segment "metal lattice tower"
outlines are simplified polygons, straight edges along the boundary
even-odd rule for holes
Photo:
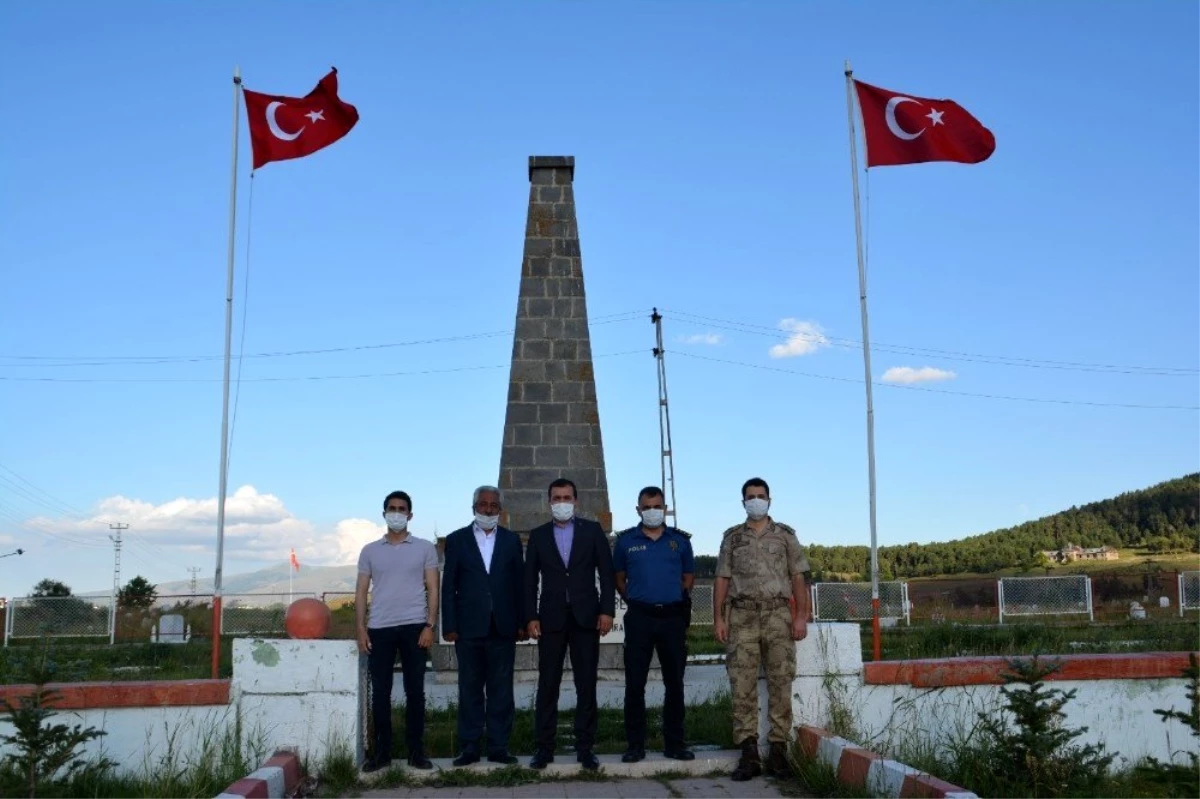
[[[658,313],[657,308],[652,308],[651,320],[655,327],[656,343],[653,353],[657,364],[659,418],[660,432],[661,472],[662,486],[668,502],[666,516],[670,518],[674,527],[679,528],[676,504],[675,489],[675,481],[669,407],[665,366],[665,350],[663,345],[662,322],[662,315]]]
[[[201,570],[200,567],[189,567],[188,570],[191,574],[190,585],[190,594],[196,594],[198,582],[196,577]]]

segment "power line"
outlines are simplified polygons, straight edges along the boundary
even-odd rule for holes
[[[878,381],[872,381],[873,385],[890,388],[977,398],[1049,404],[1155,410],[1200,410],[1200,406],[1136,404],[1053,399],[968,392],[909,385],[904,385]],[[701,360],[817,379],[857,384],[861,385],[864,381],[860,379],[825,375],[718,358],[680,351],[675,351],[676,355]]]
[[[0,359],[7,359],[33,362],[28,363],[2,364],[6,367],[40,366],[45,367],[177,364],[217,361],[223,359],[222,355],[204,355],[84,356],[0,355]],[[274,358],[342,353],[407,347],[475,340],[511,335],[515,330],[509,329],[407,341],[344,346],[340,347],[283,351],[270,351],[237,356],[234,360],[257,358]],[[589,320],[589,326],[594,326],[624,322],[642,318],[644,311],[637,310],[599,316]]]
[[[870,349],[888,353],[1020,367],[1122,374],[1165,376],[1191,376],[1200,374],[1200,369],[1189,367],[1140,366],[1052,360],[1012,356],[995,355],[874,342]],[[817,333],[794,332],[775,327],[699,315],[681,311],[669,311],[678,321],[738,332],[781,339],[800,338],[815,343],[856,349],[862,346],[861,340],[835,337]]]
[[[241,382],[248,383],[301,382],[316,382],[334,380],[349,380],[417,376],[506,368],[510,367],[511,363],[497,364],[397,372],[383,372],[352,374],[315,375],[284,377],[244,378]],[[20,377],[0,376],[0,381],[19,382],[80,383],[206,383],[223,382],[218,378],[72,378],[50,377]],[[640,349],[594,355],[593,358],[614,357],[637,353],[645,353]]]

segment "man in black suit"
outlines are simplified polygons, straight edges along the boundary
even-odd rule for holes
[[[597,724],[596,689],[600,637],[611,631],[615,612],[615,588],[611,549],[607,537],[598,522],[575,517],[576,489],[574,482],[563,478],[551,482],[548,492],[553,520],[531,531],[526,550],[525,581],[528,636],[538,640],[539,675],[535,707],[535,741],[537,750],[529,765],[540,770],[554,759],[559,695],[566,651],[570,651],[577,697],[574,730],[578,762],[587,770],[600,768],[593,750]],[[541,583],[540,606],[538,600],[539,578]]]
[[[507,750],[514,719],[513,673],[516,641],[526,639],[522,547],[518,535],[498,525],[501,508],[499,488],[485,485],[475,490],[472,505],[475,517],[473,524],[455,531],[446,538],[442,588],[442,626],[444,639],[454,644],[458,663],[458,690],[457,733],[463,749],[452,765],[465,766],[479,761],[486,717],[487,758],[491,763],[514,764],[518,761]]]

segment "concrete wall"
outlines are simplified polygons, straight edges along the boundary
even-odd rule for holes
[[[866,665],[862,662],[857,624],[821,623],[809,625],[810,637],[797,645],[798,667],[793,692],[794,722],[837,730],[861,745],[902,758],[921,742],[944,750],[948,743],[965,738],[978,725],[979,713],[996,714],[1005,702],[996,678],[1004,666],[1002,658],[963,658]],[[1049,679],[1049,687],[1079,692],[1064,708],[1067,726],[1089,728],[1079,741],[1102,743],[1121,760],[1132,762],[1144,757],[1184,760],[1183,751],[1196,751],[1196,741],[1181,722],[1164,723],[1154,710],[1174,707],[1183,711],[1187,706],[1185,680],[1176,676],[1186,662],[1186,653],[1155,653],[1131,656],[1063,656],[1063,677],[1087,675],[1087,679]]]

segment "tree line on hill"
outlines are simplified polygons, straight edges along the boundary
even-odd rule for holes
[[[1140,490],[1124,493],[1116,497],[1076,507],[1017,526],[948,542],[879,547],[879,560],[881,579],[897,579],[973,573],[988,574],[1010,568],[1032,569],[1046,564],[1042,551],[1057,550],[1070,543],[1085,547],[1111,546],[1120,549],[1143,549],[1155,553],[1200,552],[1200,472]],[[870,551],[868,546],[829,546],[808,543],[806,547],[814,581],[860,580],[869,578]],[[715,577],[716,556],[695,556],[697,578]]]

